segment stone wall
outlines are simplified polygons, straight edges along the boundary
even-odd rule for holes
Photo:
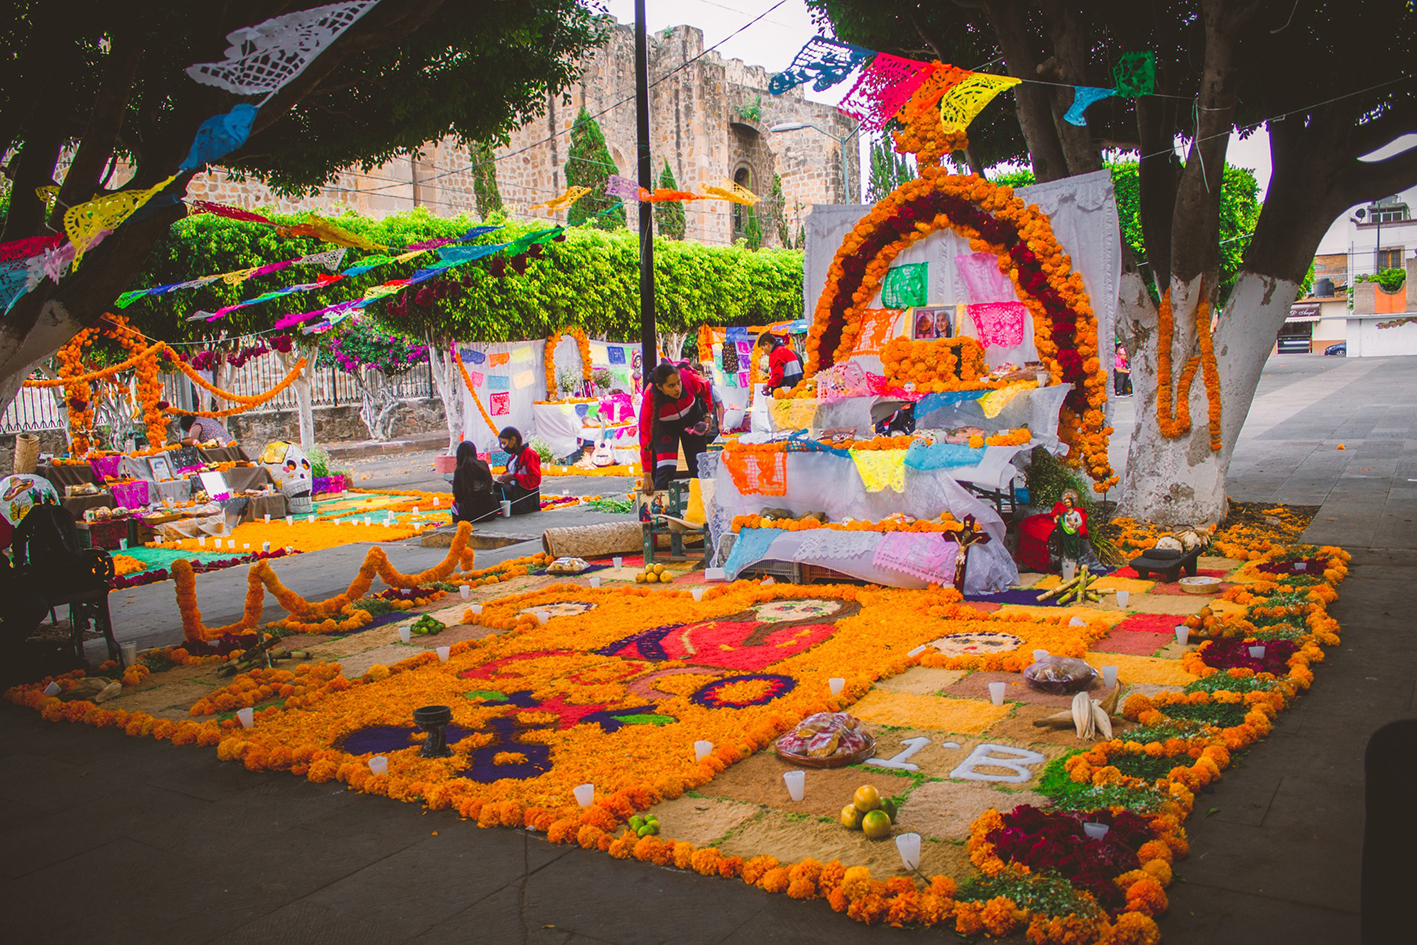
[[[63,453],[67,448],[67,442],[62,431],[56,430],[37,431],[40,442],[40,453]],[[0,478],[10,475],[14,469],[15,435],[8,435],[0,439]]]
[[[700,185],[733,178],[739,167],[749,167],[752,191],[766,199],[775,174],[781,175],[789,230],[794,233],[812,204],[850,202],[842,184],[843,149],[849,178],[859,179],[856,123],[829,106],[805,101],[799,88],[778,97],[767,94],[768,73],[762,68],[704,53],[703,31],[680,25],[649,37],[651,152],[656,181],[667,159],[682,190],[700,191]],[[507,144],[496,149],[498,187],[509,215],[565,223],[565,210],[554,214],[529,208],[563,191],[570,129],[582,105],[598,119],[618,175],[637,179],[633,29],[620,24],[612,29],[607,44],[592,55],[580,80],[561,94],[547,96],[545,115],[513,131]],[[312,210],[331,213],[347,208],[376,218],[422,205],[438,216],[477,215],[469,151],[450,138],[427,144],[418,158],[399,157],[366,173],[349,168],[314,198],[281,198],[257,181],[234,181],[220,168],[195,176],[187,192],[193,197],[244,207],[267,207],[284,212]],[[734,239],[734,205],[719,199],[686,203],[686,239],[722,246]],[[814,124],[827,133],[810,129],[774,134],[768,129],[788,122]],[[767,245],[777,245],[776,229],[763,222]],[[627,206],[630,228],[638,226],[638,205]]]
[[[269,442],[276,440],[299,441],[298,417],[295,411],[273,411],[244,414],[228,418],[225,422],[228,429],[248,454],[253,456]],[[358,406],[316,407],[313,413],[315,442],[326,445],[370,440],[368,430],[360,419]],[[400,437],[431,433],[446,434],[446,422],[442,401],[437,398],[403,401],[397,410],[394,428]]]

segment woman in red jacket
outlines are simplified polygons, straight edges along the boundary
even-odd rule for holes
[[[698,455],[707,447],[712,395],[709,383],[691,369],[664,362],[650,373],[641,404],[639,423],[644,492],[649,495],[668,486],[676,471],[679,447],[682,442],[690,478],[698,478]]]
[[[499,439],[502,449],[509,454],[505,473],[497,478],[503,500],[512,502],[512,515],[526,514],[539,511],[541,475],[541,460],[536,450],[525,444],[519,429],[510,426],[500,430]]]

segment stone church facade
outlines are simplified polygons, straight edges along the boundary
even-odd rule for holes
[[[791,240],[813,203],[840,203],[861,199],[857,123],[829,106],[806,101],[798,88],[780,96],[769,95],[767,70],[705,52],[702,30],[681,26],[650,35],[650,120],[652,157],[656,181],[667,159],[680,189],[699,192],[701,184],[733,179],[764,199],[758,209],[765,245],[779,245],[779,218]],[[571,127],[581,107],[596,115],[618,175],[637,178],[633,29],[628,25],[613,26],[607,43],[592,56],[581,79],[562,93],[547,98],[545,115],[513,131],[507,144],[495,149],[497,184],[506,210],[512,217],[564,222],[567,214],[529,209],[563,191]],[[419,158],[400,157],[366,173],[353,168],[342,172],[318,197],[279,198],[257,181],[234,182],[221,169],[195,176],[187,193],[192,197],[247,207],[267,207],[282,212],[351,210],[377,218],[423,205],[436,216],[477,215],[471,153],[451,138],[427,145]],[[746,215],[736,205],[720,200],[686,202],[686,239],[724,246],[743,236]],[[769,129],[783,123],[814,124],[827,133],[807,128],[774,134]],[[777,207],[770,198],[775,175],[780,176],[784,200]],[[628,204],[629,226],[637,227],[638,205]],[[852,193],[844,193],[843,159]]]

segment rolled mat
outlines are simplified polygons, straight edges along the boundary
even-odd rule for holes
[[[546,553],[555,557],[571,556],[589,558],[642,551],[643,545],[643,531],[639,522],[618,522],[583,526],[547,529],[543,534],[543,546]]]
[[[38,436],[31,433],[21,433],[16,435],[13,472],[17,474],[33,474],[36,468],[40,445]]]

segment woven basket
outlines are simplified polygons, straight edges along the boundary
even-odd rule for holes
[[[31,433],[21,433],[16,436],[15,444],[13,474],[31,474],[35,472],[40,446],[39,437]]]
[[[619,554],[640,552],[643,548],[643,530],[638,522],[618,522],[584,526],[547,529],[543,534],[543,546],[546,553],[554,557],[573,556],[587,559]]]

